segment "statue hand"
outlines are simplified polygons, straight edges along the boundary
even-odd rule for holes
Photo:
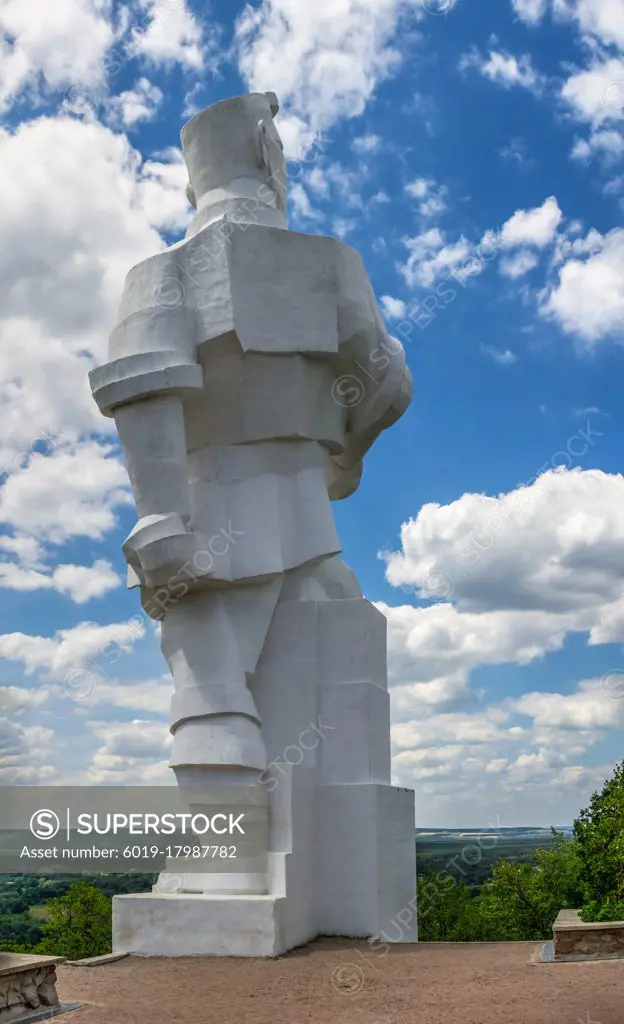
[[[359,460],[352,464],[347,463],[338,456],[331,456],[326,467],[326,478],[330,500],[341,500],[350,496],[356,491],[361,479],[363,470],[363,461]]]
[[[142,517],[137,523],[122,546],[127,561],[134,571],[142,586],[152,588],[165,586],[185,565],[192,565],[192,560],[197,548],[197,538],[189,526],[187,517],[174,513],[168,513]]]

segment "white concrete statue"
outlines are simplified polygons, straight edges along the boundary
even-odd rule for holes
[[[110,362],[91,373],[92,391],[102,413],[115,419],[138,511],[138,522],[123,545],[131,586],[140,585],[144,610],[162,622],[162,649],[173,676],[171,766],[181,787],[243,785],[268,793],[269,864],[266,874],[189,875],[148,895],[115,898],[114,949],[156,954],[275,955],[320,934],[391,936],[393,918],[415,900],[414,793],[391,786],[385,619],[363,596],[351,571],[342,561],[330,501],[350,496],[360,481],[363,457],[379,435],[406,411],[413,386],[402,346],[388,335],[360,255],[338,239],[288,231],[286,211],[287,175],[282,144],[273,120],[279,109],[276,95],[257,93],[219,102],[194,117],[181,131],[190,184],[186,194],[197,212],[183,240],[134,267],[127,276],[118,323],[110,338]]]

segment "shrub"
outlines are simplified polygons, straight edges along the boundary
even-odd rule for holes
[[[606,781],[600,793],[594,792],[588,807],[582,811],[574,823],[574,831],[581,863],[581,878],[586,902],[597,902],[601,904],[620,901],[624,898],[624,761],[617,765],[611,778]]]
[[[66,957],[73,960],[101,955],[111,952],[112,944],[112,901],[94,886],[85,882],[80,882],[70,887],[65,896],[52,898],[45,904],[50,917],[42,926],[43,938],[34,951],[39,953]]]
[[[586,902],[580,911],[580,917],[583,922],[601,922],[624,921],[624,902],[611,901],[609,900],[602,902],[598,900],[595,900]]]

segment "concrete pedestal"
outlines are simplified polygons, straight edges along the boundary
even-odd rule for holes
[[[392,925],[399,915],[415,903],[416,878],[413,791],[376,784],[319,786],[315,798],[312,771],[283,765],[282,782],[271,795],[271,811],[274,824],[273,841],[283,848],[269,853],[269,894],[241,896],[153,893],[117,896],[113,900],[113,950],[149,956],[191,956],[195,955],[268,957],[279,955],[318,936],[376,937],[382,934],[392,942],[397,929]],[[415,928],[407,933],[399,929],[402,941],[415,942],[417,937]]]

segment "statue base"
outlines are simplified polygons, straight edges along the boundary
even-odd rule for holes
[[[413,791],[375,783],[315,786],[314,772],[292,765],[281,786],[271,796],[274,844],[282,847],[270,853],[267,895],[165,894],[159,892],[117,896],[113,900],[113,951],[148,956],[200,956],[275,957],[320,936],[378,938],[380,942],[417,942],[416,915],[416,866]]]

